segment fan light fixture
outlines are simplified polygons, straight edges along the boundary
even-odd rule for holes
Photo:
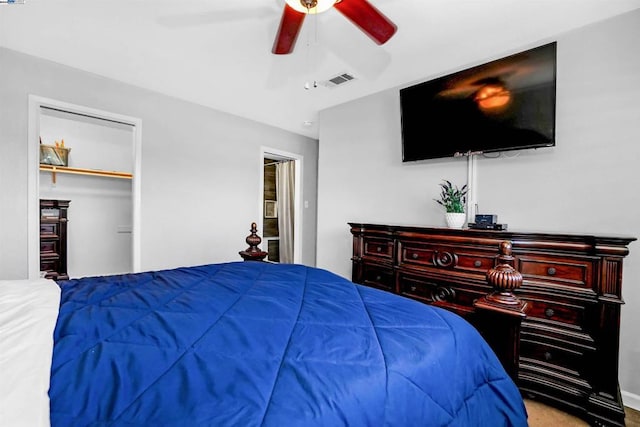
[[[283,10],[282,16],[271,53],[279,55],[288,54],[292,52],[304,21],[307,15],[320,13],[329,9],[334,8],[361,30],[377,44],[381,45],[388,41],[396,32],[397,26],[367,0],[286,0]]]
[[[332,7],[336,2],[336,0],[286,0],[286,3],[291,7],[297,11],[308,14],[317,14],[326,11]]]

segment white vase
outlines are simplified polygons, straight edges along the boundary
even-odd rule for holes
[[[445,215],[446,222],[448,227],[451,228],[461,229],[464,225],[466,220],[466,213],[454,213],[446,212]]]

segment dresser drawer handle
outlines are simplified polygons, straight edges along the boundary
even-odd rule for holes
[[[376,250],[378,253],[382,252],[382,247],[378,246],[376,249]]]
[[[375,277],[375,281],[380,282],[382,278],[379,274],[378,276]]]
[[[419,254],[418,253],[414,253],[411,255],[414,260],[417,260],[419,258]]]
[[[544,357],[546,361],[550,361],[552,358],[552,354],[548,351],[544,353]]]
[[[554,276],[556,273],[556,269],[552,267],[548,268],[547,272],[549,276]]]
[[[475,262],[474,260],[474,267],[476,267],[477,268],[482,266],[482,262],[480,260],[476,260]]]
[[[412,292],[415,292],[417,288],[415,287],[417,286],[411,286],[410,289]]]
[[[547,308],[544,313],[547,318],[549,318],[553,317],[555,313],[553,309],[551,308]]]

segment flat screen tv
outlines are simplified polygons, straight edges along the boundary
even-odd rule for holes
[[[400,90],[403,160],[405,162],[470,154],[554,146],[555,142],[556,47],[555,42],[409,87]]]

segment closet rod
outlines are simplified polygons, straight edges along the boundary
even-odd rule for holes
[[[42,110],[43,109],[59,112],[97,120],[119,124],[128,126],[134,128],[135,126],[130,123],[120,121],[97,116],[84,113],[76,112],[58,108],[47,106],[41,106]]]

